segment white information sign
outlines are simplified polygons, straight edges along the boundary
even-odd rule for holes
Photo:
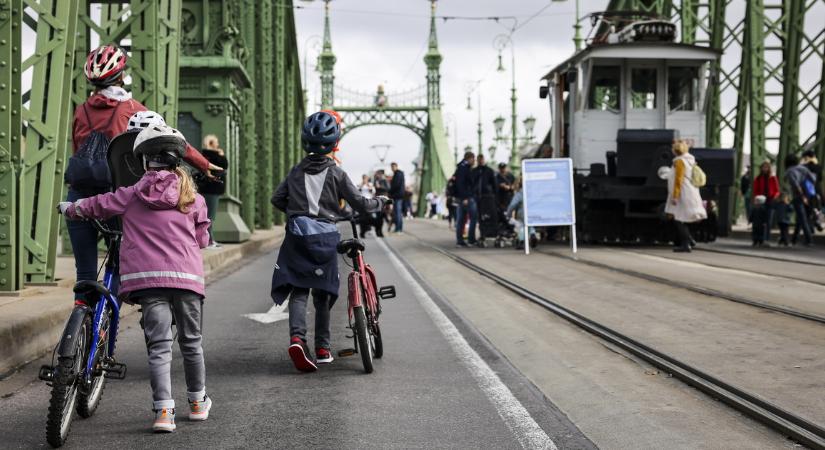
[[[529,226],[571,226],[571,244],[574,254],[577,250],[575,227],[575,207],[572,162],[571,158],[550,158],[548,159],[526,159],[522,161],[523,197],[525,237],[525,252],[529,255]]]

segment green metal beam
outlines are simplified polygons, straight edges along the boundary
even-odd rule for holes
[[[277,112],[274,104],[273,81],[273,62],[275,55],[273,48],[274,41],[278,41],[276,32],[273,27],[275,20],[274,14],[282,8],[275,8],[275,13],[271,2],[260,2],[259,7],[256,40],[256,53],[258,61],[256,68],[256,79],[258,100],[256,118],[257,124],[256,131],[258,135],[257,160],[257,177],[259,189],[256,193],[256,222],[258,227],[265,229],[271,228],[273,221],[273,209],[270,203],[271,190],[274,189],[273,170],[273,154],[275,150],[274,135],[274,123]]]
[[[777,158],[778,173],[784,173],[785,161],[786,156],[796,152],[799,147],[799,112],[800,108],[799,83],[802,49],[802,43],[804,32],[805,0],[784,0],[784,30],[785,40],[783,44],[783,65],[782,78],[783,82],[780,137]]]
[[[22,0],[0,1],[0,291],[17,291],[23,287],[23,268],[24,264],[23,243],[21,236],[23,210],[19,208],[25,204],[17,197],[21,178],[18,171],[21,159],[21,120],[20,107],[22,103],[21,84],[21,46]]]
[[[247,73],[255,77],[252,86],[244,90],[243,96],[244,100],[242,124],[241,166],[240,187],[241,215],[248,228],[253,231],[256,226],[257,193],[258,189],[268,192],[268,186],[259,186],[257,182],[257,148],[256,113],[257,95],[255,90],[258,86],[257,71],[258,57],[257,59],[256,37],[258,21],[257,13],[261,7],[256,0],[245,0],[243,11],[243,24],[242,28],[244,45],[247,50],[245,57],[245,67]]]
[[[26,283],[53,283],[59,222],[59,216],[54,213],[54,206],[62,197],[64,161],[67,153],[65,143],[69,137],[69,123],[72,113],[70,96],[65,95],[65,86],[70,85],[72,80],[73,57],[71,52],[74,48],[78,13],[78,3],[55,0],[30,0],[25,2],[30,9],[37,13],[35,53],[22,62],[21,72],[31,71],[32,80],[28,106],[23,106],[22,113],[26,125],[20,198],[29,210],[21,216],[23,220],[21,233],[26,253]]]

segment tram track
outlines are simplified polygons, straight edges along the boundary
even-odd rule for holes
[[[825,449],[825,428],[801,416],[780,407],[754,394],[739,388],[678,359],[621,333],[563,306],[558,302],[547,298],[469,261],[454,253],[428,243],[421,241],[425,245],[461,265],[494,282],[521,297],[549,311],[588,332],[626,351],[708,395],[757,420],[793,439],[812,448]]]
[[[550,251],[539,250],[538,253],[559,258],[597,268],[607,270],[624,275],[647,281],[693,292],[713,298],[725,300],[806,320],[825,324],[825,316],[809,313],[792,308],[759,301],[738,295],[688,283],[680,282],[663,277],[630,269],[622,268],[591,260],[565,255]],[[790,280],[807,282],[808,281],[787,277],[782,277]]]
[[[819,267],[825,267],[825,263],[813,261],[788,258],[782,258],[778,256],[753,254],[748,252],[741,252],[714,248],[696,247],[696,251],[737,256],[767,260],[786,263],[790,263],[804,265]]]

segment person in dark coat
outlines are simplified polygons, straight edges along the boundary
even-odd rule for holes
[[[302,130],[303,149],[310,154],[290,170],[286,180],[281,182],[271,200],[272,204],[287,215],[286,235],[280,249],[272,280],[271,295],[276,304],[281,304],[289,297],[290,356],[297,370],[308,372],[317,370],[316,363],[329,363],[333,360],[330,348],[330,309],[337,298],[339,285],[336,247],[341,237],[334,223],[343,219],[340,201],[344,200],[356,211],[366,214],[381,208],[386,198],[366,198],[332,158],[332,151],[340,138],[340,125],[330,113],[319,112],[307,117]],[[310,357],[306,342],[306,308],[311,288],[315,312],[315,342],[316,360]]]
[[[399,233],[403,231],[404,203],[406,188],[404,172],[399,169],[397,163],[393,162],[391,164],[391,169],[393,172],[392,178],[390,182],[389,197],[393,200],[393,212],[395,228],[394,232]]]
[[[468,238],[469,244],[476,244],[475,231],[477,219],[477,207],[474,195],[475,191],[475,187],[472,169],[475,163],[475,155],[471,152],[466,152],[462,161],[458,164],[455,172],[453,176],[455,179],[454,192],[454,196],[457,202],[456,223],[456,245],[462,247],[468,246],[468,242],[464,241],[464,227],[469,217],[469,225]]]
[[[219,141],[216,135],[210,134],[205,137],[203,142],[204,146],[201,153],[213,165],[223,169],[217,177],[213,178],[203,178],[198,181],[198,192],[205,198],[208,212],[208,217],[211,222],[209,230],[210,242],[209,248],[219,248],[220,244],[214,240],[213,230],[220,197],[225,193],[225,177],[228,166],[228,162],[224,150],[220,148]]]
[[[507,209],[514,194],[515,177],[510,170],[507,163],[501,162],[498,166],[498,172],[496,173],[495,180],[497,187],[497,199],[499,207],[503,211]]]

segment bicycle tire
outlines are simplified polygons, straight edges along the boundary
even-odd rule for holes
[[[354,330],[358,345],[358,351],[361,356],[362,362],[366,373],[372,373],[374,369],[373,364],[371,343],[370,340],[367,321],[363,306],[358,306],[353,308],[353,313],[355,320],[355,326]]]
[[[379,324],[377,322],[372,325],[373,330],[372,335],[374,347],[374,355],[373,353],[374,358],[378,359],[382,358],[383,354],[383,345],[381,333]]]
[[[92,416],[99,405],[107,382],[104,372],[101,369],[93,378],[89,392],[79,388],[77,403],[77,412],[84,419]],[[93,368],[101,363],[102,359],[108,356],[109,344],[109,337],[107,332],[104,338],[103,344],[97,351],[97,360],[93,366]],[[111,310],[107,309],[107,313],[102,324],[102,329],[110,330],[107,326],[111,324]],[[90,331],[86,338],[90,338],[92,333]]]
[[[66,441],[70,431],[78,393],[79,384],[77,375],[83,368],[87,353],[86,345],[90,322],[90,317],[87,313],[83,321],[70,330],[65,330],[63,335],[75,333],[78,337],[75,346],[74,355],[59,357],[55,369],[47,418],[46,429],[47,442],[54,448],[61,447]]]

